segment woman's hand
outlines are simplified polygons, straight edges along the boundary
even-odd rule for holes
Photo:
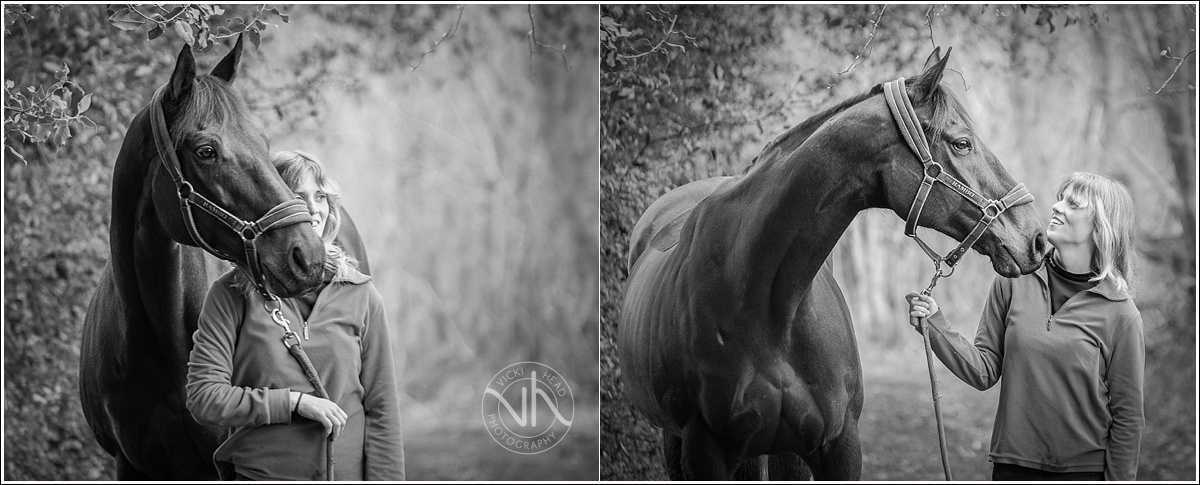
[[[293,390],[292,394],[298,401],[297,413],[302,416],[321,423],[324,427],[327,435],[332,434],[334,441],[345,427],[348,416],[337,404],[329,400],[308,394],[301,394]]]
[[[928,317],[938,312],[939,308],[936,302],[932,297],[915,292],[911,292],[905,295],[910,307],[910,318],[909,322],[920,331],[919,324],[919,319]]]

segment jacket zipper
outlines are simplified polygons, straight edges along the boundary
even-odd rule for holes
[[[1054,318],[1054,312],[1052,312],[1052,303],[1048,288],[1044,288],[1044,294],[1047,300],[1049,315],[1046,324],[1047,331],[1049,331]],[[1086,289],[1071,296],[1060,305],[1059,311],[1066,307],[1068,303],[1081,294],[1091,291],[1091,289]]]
[[[1046,329],[1049,333],[1054,316],[1052,309],[1052,298],[1049,293],[1048,282],[1043,284],[1043,292],[1047,305],[1048,317],[1046,321]]]
[[[307,319],[302,319],[302,325],[301,338],[306,341],[309,340],[309,323]],[[297,304],[293,301],[289,301],[291,307],[293,312],[296,316],[300,316],[300,312]],[[312,312],[310,310],[310,317],[312,316]],[[315,310],[315,304],[314,307]]]

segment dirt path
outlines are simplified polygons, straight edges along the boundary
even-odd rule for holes
[[[897,351],[862,356],[864,379],[865,405],[860,421],[864,480],[900,480],[935,481],[944,479],[941,462],[928,373],[922,348],[918,339],[916,344]],[[990,480],[991,465],[987,457],[993,419],[998,402],[999,386],[980,392],[960,381],[939,363],[935,362],[952,475],[955,480]]]
[[[498,481],[596,481],[599,476],[598,414],[596,409],[580,407],[576,411],[572,426],[563,441],[543,453],[532,455],[522,455],[511,452],[499,445],[490,438],[477,408],[455,410],[436,419],[421,419],[405,423],[405,447],[407,479],[421,481],[454,481],[475,480]]]

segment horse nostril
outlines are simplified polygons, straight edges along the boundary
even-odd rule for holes
[[[1044,232],[1044,230],[1039,229],[1033,240],[1033,245],[1032,249],[1035,255],[1042,256],[1048,252],[1048,242]]]
[[[302,248],[298,245],[293,245],[291,253],[292,257],[292,261],[296,269],[303,273],[309,269],[310,263],[304,255]]]

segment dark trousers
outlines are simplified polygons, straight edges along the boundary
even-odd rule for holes
[[[1105,481],[1104,472],[1050,472],[1016,465],[993,463],[992,481]]]

